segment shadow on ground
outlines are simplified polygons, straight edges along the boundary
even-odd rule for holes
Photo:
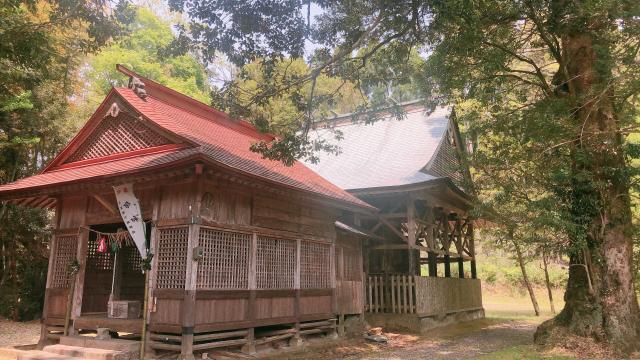
[[[331,342],[323,341],[307,343],[302,349],[288,349],[278,354],[260,356],[260,358],[277,360],[288,359],[378,359],[392,360],[425,359],[463,359],[474,358],[510,347],[531,344],[536,324],[522,321],[507,321],[500,319],[482,319],[453,325],[433,330],[424,335],[417,335],[397,333],[384,333],[389,339],[388,344],[374,344],[359,338],[339,340]]]

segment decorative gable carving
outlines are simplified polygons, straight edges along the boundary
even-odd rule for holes
[[[108,116],[104,118],[98,126],[74,153],[69,156],[65,162],[67,163],[91,159],[148,148],[174,143],[158,133],[146,125],[140,120],[121,111],[110,111],[110,114],[115,114],[115,117]]]

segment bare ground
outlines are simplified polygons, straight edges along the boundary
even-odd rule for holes
[[[488,319],[483,319],[450,326],[434,330],[425,335],[415,335],[395,333],[384,333],[389,339],[388,344],[374,344],[359,338],[329,342],[309,343],[301,349],[291,349],[276,355],[259,356],[260,358],[276,360],[289,359],[383,359],[387,360],[430,359],[458,359],[473,358],[498,351],[508,347],[531,344],[536,325],[530,322]]]
[[[0,347],[34,344],[38,342],[40,334],[40,321],[36,320],[27,322],[14,322],[0,317]]]

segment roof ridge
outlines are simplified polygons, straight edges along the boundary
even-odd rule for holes
[[[350,121],[351,119],[357,113],[346,113],[344,114],[339,114],[333,117],[319,121],[313,124],[314,128],[318,129],[335,128],[352,125],[359,125],[364,123],[360,121]],[[404,108],[411,108],[404,113],[406,114],[410,114],[426,110],[427,106],[423,105],[420,100],[416,100],[400,104],[398,104]],[[390,107],[374,111],[370,111],[367,113],[383,113],[382,119],[365,125],[369,125],[392,119],[390,112],[389,114]],[[430,114],[425,114],[429,119],[432,114],[442,111],[446,111],[448,107],[438,107]]]
[[[275,138],[275,135],[260,132],[255,126],[248,122],[241,119],[238,121],[233,121],[228,114],[220,110],[214,108],[198,100],[181,93],[173,89],[141,75],[127,68],[120,64],[116,64],[116,69],[124,75],[141,79],[145,86],[148,95],[163,103],[183,110],[200,117],[209,121],[214,121],[219,124],[233,130],[245,133],[260,140]],[[198,113],[193,109],[199,109],[211,116],[215,116],[216,120]],[[179,100],[190,103],[194,108],[179,105]],[[156,91],[170,95],[165,97],[157,96]],[[178,99],[178,101],[171,101]]]

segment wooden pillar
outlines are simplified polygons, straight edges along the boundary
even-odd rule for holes
[[[182,332],[181,353],[180,358],[186,360],[194,360],[193,349],[194,330],[196,314],[196,295],[197,273],[198,264],[193,255],[194,249],[198,246],[199,226],[201,198],[203,189],[203,168],[201,164],[196,164],[195,168],[196,182],[196,187],[192,194],[191,211],[188,243],[186,257],[185,291],[183,300],[182,315]]]
[[[155,256],[157,256],[158,242],[158,230],[156,224],[159,218],[160,209],[162,198],[162,187],[155,194],[152,211],[150,237],[149,252]],[[148,282],[149,289],[147,299],[147,323],[149,323],[153,312],[155,312],[155,297],[153,292],[156,287],[157,282],[158,262],[157,260],[152,260],[149,276],[149,284]],[[153,358],[155,355],[155,351],[151,346],[151,333],[147,325],[145,337],[146,341],[145,348],[145,354],[146,354]]]
[[[247,320],[251,322],[255,321],[256,303],[257,273],[257,233],[253,233],[250,247],[248,277],[249,299],[247,307]],[[249,354],[256,354],[255,343],[255,330],[253,327],[248,329],[247,342],[242,348],[242,352]]]
[[[444,263],[445,277],[451,277],[450,259],[450,255],[447,253],[448,254],[444,255]]]
[[[300,305],[301,263],[301,240],[297,238],[296,245],[296,257],[295,261],[294,282],[295,297],[294,306],[294,314],[296,321],[294,325],[295,333],[294,337],[289,341],[289,346],[298,346],[302,345],[302,339],[300,333]]]
[[[48,344],[48,333],[46,321],[48,316],[49,301],[50,288],[51,288],[53,268],[55,262],[56,252],[55,254],[56,242],[56,236],[51,237],[48,265],[47,278],[45,288],[45,295],[42,314],[40,338],[38,344],[38,349],[41,349]],[[60,223],[62,207],[62,199],[58,196],[56,199],[56,208],[52,223],[52,226],[54,230],[60,229]]]
[[[415,256],[415,250],[412,246],[416,245],[416,230],[417,232],[416,213],[415,200],[411,197],[407,202],[407,230],[408,252],[408,269],[407,273],[410,275],[415,275],[416,271]]]
[[[361,258],[361,278],[362,294],[363,294],[360,305],[360,319],[364,324],[365,318],[364,316],[366,304],[366,284],[369,268],[369,256],[367,246],[368,239],[363,239],[359,241],[359,246]],[[354,214],[354,223],[358,228],[362,228],[361,218],[359,214]]]
[[[428,255],[428,260],[429,276],[432,277],[437,277],[437,254],[429,250]]]
[[[458,268],[459,278],[464,278],[464,259],[461,257],[459,257],[458,260]]]
[[[72,319],[69,331],[69,335],[75,335],[74,321],[81,316],[83,293],[86,268],[88,247],[89,231],[83,228],[79,233],[78,240],[77,253],[76,258],[81,266],[75,277],[74,291],[72,300],[71,319]],[[84,206],[85,210],[82,218],[81,227],[87,227],[87,215],[86,217],[89,202],[87,197],[85,197],[85,202]]]
[[[330,249],[330,274],[331,294],[332,312],[334,316],[338,314],[337,296],[336,265],[336,241],[337,237],[334,235]],[[334,338],[334,339],[338,337],[337,328],[335,321],[334,323],[334,327],[329,333],[329,337]]]
[[[197,245],[197,237],[199,233],[199,225],[192,223],[189,227],[189,234],[187,250],[185,285],[182,309],[182,331],[181,352],[180,359],[185,360],[194,360],[193,349],[193,342],[196,313],[195,315],[196,300],[197,261],[193,260],[193,250]]]
[[[475,254],[474,233],[474,228],[473,221],[469,219],[468,222],[468,230],[467,228],[469,239],[469,244],[471,256],[472,257],[471,264],[471,277],[474,279],[478,278],[477,277],[476,265]]]

